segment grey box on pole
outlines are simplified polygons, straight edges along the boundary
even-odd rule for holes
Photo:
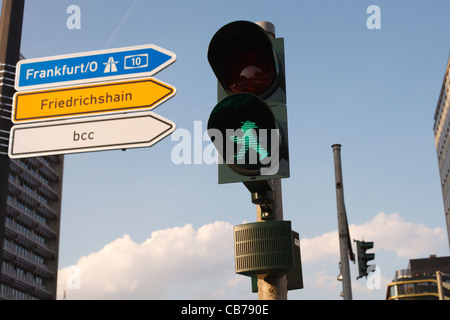
[[[294,267],[294,257],[292,231],[290,221],[267,221],[262,223],[261,222],[251,223],[234,226],[235,264],[236,273],[251,276],[255,276],[259,274],[274,274],[286,272]]]

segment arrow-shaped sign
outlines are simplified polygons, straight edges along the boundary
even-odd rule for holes
[[[16,70],[15,88],[17,91],[28,90],[33,90],[43,88],[68,86],[96,82],[102,82],[120,79],[152,76],[175,61],[177,55],[153,44],[140,46],[128,47],[48,57],[22,60],[17,63]]]
[[[174,96],[176,92],[175,88],[163,82],[150,77],[149,79],[142,79],[122,81],[118,81],[109,83],[63,88],[58,88],[51,90],[18,92],[14,94],[12,120],[15,123],[19,123],[67,118],[93,115],[135,111],[149,111]]]
[[[15,126],[11,129],[8,154],[10,158],[17,158],[97,151],[146,147],[153,145],[173,132],[176,127],[174,123],[152,112],[144,112],[131,114],[105,116],[94,118],[86,118],[78,120],[65,120]]]

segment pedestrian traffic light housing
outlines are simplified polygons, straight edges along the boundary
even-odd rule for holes
[[[212,111],[208,121],[208,133],[219,154],[219,183],[243,182],[250,190],[259,188],[259,181],[289,177],[289,166],[284,56],[284,38],[271,38],[265,30],[257,24],[246,21],[237,21],[226,25],[217,31],[210,42],[208,50],[208,60],[217,79],[218,85],[218,103]]]
[[[372,253],[367,253],[366,251],[373,248],[375,243],[371,242],[367,242],[354,240],[356,242],[357,250],[358,261],[358,265],[359,277],[358,275],[357,279],[364,277],[367,277],[368,273],[375,270],[370,270],[372,266],[371,265],[367,265],[367,261],[374,260],[376,254]]]

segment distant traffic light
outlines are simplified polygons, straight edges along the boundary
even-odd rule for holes
[[[367,276],[369,272],[374,271],[375,270],[368,270],[370,269],[368,268],[372,266],[367,265],[367,261],[374,260],[376,254],[372,253],[366,253],[367,249],[371,249],[375,246],[373,242],[367,242],[354,240],[356,243],[357,249],[358,263],[358,267],[359,275],[357,279]]]
[[[208,121],[208,133],[216,148],[221,158],[219,166],[219,183],[243,182],[250,190],[249,185],[256,186],[253,182],[263,180],[285,178],[289,177],[289,167],[284,56],[284,40],[280,38],[271,38],[263,28],[254,23],[246,21],[237,21],[226,25],[217,31],[210,42],[208,52],[208,60],[218,81],[218,103],[212,111]]]

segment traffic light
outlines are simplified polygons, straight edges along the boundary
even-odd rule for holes
[[[284,56],[284,39],[270,37],[266,31],[256,23],[245,21],[235,21],[224,26],[218,30],[211,40],[208,50],[208,60],[218,82],[218,103],[211,112],[208,122],[208,133],[219,154],[219,183],[243,182],[251,192],[262,188],[265,180],[289,177],[289,166]]]
[[[373,271],[375,270],[369,270],[369,267],[373,267],[368,265],[367,266],[367,262],[374,259],[376,254],[372,253],[366,253],[366,250],[371,249],[375,246],[373,242],[367,242],[354,240],[356,243],[357,249],[358,263],[358,267],[359,275],[357,279],[367,276],[369,272]]]

